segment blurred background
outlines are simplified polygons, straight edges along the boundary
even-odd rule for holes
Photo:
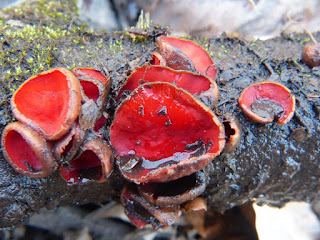
[[[96,29],[115,30],[123,30],[128,27],[135,25],[141,10],[145,13],[149,13],[152,21],[156,24],[167,26],[177,35],[206,36],[211,37],[216,36],[224,32],[232,32],[264,39],[279,35],[285,28],[291,28],[291,31],[301,30],[301,25],[307,28],[311,31],[315,31],[319,30],[320,16],[320,0],[186,0],[182,1],[176,0],[78,0],[78,5],[81,10],[80,17],[90,23],[92,28]],[[302,24],[293,24],[293,21]],[[290,23],[289,18],[293,19]]]
[[[306,28],[311,32],[319,31],[320,25],[320,0],[186,0],[182,1],[176,0],[77,0],[80,20],[87,22],[90,28],[97,31],[103,30],[108,31],[123,30],[136,25],[142,11],[155,24],[170,26],[171,34],[179,36],[187,36],[216,37],[225,32],[239,35],[247,39],[253,39],[258,38],[263,40],[279,36],[284,33],[297,32],[304,32]],[[305,240],[320,240],[320,230],[319,217],[313,212],[320,212],[320,203],[313,203],[313,210],[309,203],[289,203],[284,208],[278,209],[265,206],[261,207],[254,204],[253,208],[256,215],[256,227],[260,240],[276,239]],[[0,239],[57,239],[54,234],[63,235],[63,239],[75,239],[88,240],[93,238],[88,232],[91,225],[80,229],[70,230],[65,221],[82,221],[84,214],[90,207],[95,210],[90,212],[98,215],[98,220],[101,213],[104,218],[110,217],[126,222],[123,212],[114,205],[107,208],[103,211],[96,206],[86,206],[87,208],[76,209],[72,207],[64,207],[49,211],[45,210],[33,216],[28,226],[19,228],[10,233],[2,232]],[[162,237],[157,237],[151,229],[141,233],[132,234],[132,229],[123,224],[122,234],[128,234],[125,239],[188,239],[186,238],[174,238],[162,231]],[[0,9],[22,2],[18,0],[0,0]],[[39,233],[31,229],[41,229],[45,232],[37,237]],[[62,221],[61,216],[67,218]],[[96,221],[89,218],[85,217],[91,221]]]
[[[168,26],[177,35],[205,36],[210,37],[216,36],[224,32],[229,32],[238,33],[246,36],[264,39],[280,35],[282,31],[303,31],[303,27],[307,28],[310,32],[318,31],[320,26],[320,0],[186,0],[182,1],[178,0],[77,0],[79,10],[79,18],[87,22],[92,29],[99,30],[103,29],[107,31],[123,30],[131,26],[135,26],[142,9],[145,14],[149,14],[153,23]],[[0,0],[0,9],[21,2],[21,0]]]

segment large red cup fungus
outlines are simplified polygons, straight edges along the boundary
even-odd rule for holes
[[[91,182],[89,181],[100,182],[104,182],[110,175],[112,171],[114,162],[113,155],[112,151],[109,146],[105,141],[98,139],[89,140],[82,145],[80,153],[72,160],[64,166],[60,166],[61,175],[69,184]]]
[[[179,205],[173,206],[167,206],[163,207],[157,206],[147,201],[141,196],[140,196],[135,184],[128,184],[123,190],[121,194],[121,202],[125,209],[125,213],[131,222],[137,227],[141,229],[142,228],[149,224],[151,224],[154,229],[157,229],[167,227],[173,224],[176,219],[181,215],[181,213]]]
[[[203,168],[215,157],[221,153],[225,143],[225,138],[223,125],[211,110],[187,92],[168,83],[157,83],[148,83],[140,86],[119,106],[115,114],[114,121],[111,126],[110,131],[110,140],[112,145],[116,148],[116,152],[118,156],[117,162],[122,173],[126,178],[137,183],[148,182],[165,182],[174,180],[184,176],[189,175]]]
[[[291,91],[287,88],[279,83],[271,82],[262,82],[260,83],[254,84],[244,89],[241,94],[238,100],[241,107],[247,116],[256,121],[260,123],[271,123],[276,117],[280,124],[285,124],[293,117],[295,109],[295,97],[291,95]]]
[[[78,81],[72,73],[66,69],[62,68],[55,68],[30,78],[21,85],[11,99],[11,106],[14,116],[19,120],[32,128],[48,140],[55,140],[66,134],[74,123],[79,114],[81,99],[80,86]]]
[[[318,66],[320,66],[320,43],[317,43],[311,46],[308,46],[304,47],[303,53],[302,56],[302,61],[308,65],[311,68]]]
[[[96,102],[99,107],[103,107],[105,105],[108,94],[109,88],[111,83],[110,78],[108,78],[99,71],[94,69],[88,68],[77,68],[72,70],[73,74],[77,77],[81,85],[82,93],[82,97],[85,101],[89,101],[87,100],[91,99]]]
[[[208,105],[214,105],[217,103],[219,96],[219,91],[216,82],[209,78],[203,75],[194,74],[194,73],[186,71],[177,71],[167,67],[159,66],[151,66],[147,64],[142,67],[138,68],[130,75],[125,83],[120,90],[118,97],[118,100],[122,93],[128,91],[132,91],[137,88],[141,84],[151,82],[167,82],[175,84],[179,87],[184,89],[193,94],[198,95],[200,99],[204,101]]]
[[[16,171],[20,173],[29,177],[38,178],[46,177],[55,169],[57,165],[51,152],[51,150],[46,141],[37,133],[25,125],[19,122],[15,122],[6,126],[2,134],[2,138],[1,140],[3,153],[5,158]]]
[[[164,183],[157,183],[151,182],[139,184],[137,188],[141,196],[149,202],[162,207],[168,206],[177,205],[181,204],[193,199],[198,196],[204,192],[207,184],[207,180],[203,171],[198,171],[190,175],[183,177],[173,181]]]
[[[166,66],[173,68],[176,70],[182,69],[191,71],[192,66],[190,65],[190,61],[192,63],[196,71],[205,75],[213,79],[214,80],[216,76],[217,72],[215,65],[207,51],[193,41],[187,40],[182,39],[173,37],[162,36],[156,39],[156,43],[159,51],[166,61]],[[182,56],[185,54],[186,58]]]

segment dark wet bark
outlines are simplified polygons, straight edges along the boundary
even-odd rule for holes
[[[239,120],[242,126],[242,133],[240,143],[233,154],[222,154],[213,160],[209,166],[210,172],[210,182],[204,194],[207,199],[209,207],[222,212],[234,206],[240,205],[250,200],[280,206],[288,201],[316,201],[320,199],[319,167],[320,157],[320,97],[320,67],[312,69],[301,63],[304,35],[293,35],[288,38],[281,37],[265,41],[248,42],[233,37],[225,36],[215,39],[203,40],[199,41],[212,55],[219,72],[217,79],[220,91],[220,100],[215,111],[219,117],[228,112],[234,114]],[[58,174],[42,179],[31,179],[16,173],[7,163],[0,153],[0,228],[9,228],[26,222],[30,216],[41,208],[52,208],[59,205],[107,202],[111,199],[119,200],[120,191],[126,182],[116,168],[108,181],[102,184],[92,183],[74,186],[68,186]],[[65,49],[70,46],[70,42],[59,41],[59,48],[53,54],[54,61],[51,67],[78,64],[99,69],[108,69],[113,80],[107,112],[111,115],[110,124],[115,107],[112,99],[125,79],[127,71],[141,65],[147,60],[151,59],[150,54],[155,48],[153,37],[145,37],[143,42],[134,42],[128,35],[116,34],[112,35],[85,33],[86,48],[95,56],[83,56],[87,53],[81,50],[68,52],[67,57]],[[240,111],[237,101],[241,91],[249,85],[264,80],[277,81],[289,88],[296,97],[296,109],[295,116],[288,124],[283,126],[273,123],[265,125],[252,122]],[[2,102],[1,121],[1,131],[10,120],[8,101]],[[122,50],[116,53],[109,46],[121,38]],[[103,50],[95,47],[103,40]],[[21,82],[31,76],[26,76],[19,81]]]

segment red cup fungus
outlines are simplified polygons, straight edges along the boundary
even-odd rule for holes
[[[125,100],[121,104],[116,111],[113,122],[110,128],[110,142],[116,149],[117,157],[117,163],[124,177],[136,183],[151,182],[168,182],[191,174],[205,167],[215,157],[221,153],[225,143],[225,137],[223,124],[219,120],[213,112],[207,107],[187,92],[168,83],[162,83],[156,82],[141,85]]]
[[[159,183],[151,182],[139,184],[137,188],[140,194],[143,198],[149,202],[161,207],[176,205],[178,205],[193,199],[198,196],[204,192],[207,184],[207,180],[203,171],[198,171],[190,175],[183,177],[173,181],[163,183]]]
[[[223,123],[225,130],[226,139],[226,143],[223,151],[226,153],[233,153],[235,149],[238,145],[240,141],[241,133],[241,126],[239,121],[236,117],[231,114],[227,114],[229,113],[223,115]]]
[[[166,66],[166,63],[164,57],[158,52],[153,52],[152,55],[152,61],[151,59],[150,64],[155,65]]]
[[[64,166],[60,167],[61,176],[70,184],[79,183],[92,182],[90,181],[99,182],[104,182],[110,175],[112,171],[114,162],[113,155],[112,151],[109,145],[104,141],[100,139],[92,139],[87,141],[81,146],[81,150],[74,159]]]
[[[185,71],[177,71],[167,67],[159,66],[151,66],[147,64],[142,67],[138,68],[130,75],[125,83],[119,91],[118,100],[124,91],[132,91],[140,85],[144,83],[153,82],[166,82],[174,84],[181,88],[185,89],[190,93],[196,95],[205,103],[210,106],[214,105],[217,103],[219,96],[219,91],[216,82],[209,78],[203,75],[195,74],[191,72]]]
[[[80,86],[78,81],[72,73],[66,69],[62,68],[55,68],[30,78],[20,86],[11,99],[11,106],[14,116],[21,122],[31,127],[46,139],[49,140],[57,140],[66,133],[71,128],[79,114],[81,99]]]
[[[82,130],[78,122],[76,122],[68,133],[63,136],[62,138],[55,142],[53,149],[53,152],[55,157],[58,162],[65,161],[70,161],[75,156],[85,139],[87,135],[86,131]]]
[[[40,178],[48,176],[50,173],[56,169],[57,165],[51,152],[51,148],[47,143],[44,138],[30,128],[23,124],[19,122],[13,122],[6,126],[2,134],[2,138],[1,140],[3,153],[5,158],[16,171],[26,176],[36,178]]]
[[[107,112],[102,112],[101,117],[96,120],[93,130],[95,131],[93,132],[99,133],[106,125],[108,119],[108,115]]]
[[[174,206],[170,206],[160,207],[148,202],[144,198],[140,196],[135,184],[128,184],[123,190],[121,194],[121,202],[125,209],[125,213],[131,222],[137,227],[141,229],[142,228],[149,224],[151,224],[154,229],[157,229],[167,227],[173,224],[173,223],[181,214],[179,205]]]
[[[177,47],[167,42],[163,41],[158,41],[157,43],[157,47],[160,55],[161,55],[164,60],[165,61],[161,61],[163,65],[164,62],[166,66],[176,70],[183,70],[187,71],[196,72],[196,70],[194,64],[190,58]],[[157,62],[156,58],[155,60],[155,64]],[[160,58],[159,61],[160,63]]]
[[[317,43],[311,46],[308,46],[304,47],[302,57],[302,61],[306,64],[311,68],[318,66],[320,66],[320,43]]]
[[[99,71],[94,69],[88,68],[77,68],[72,71],[79,81],[81,86],[81,90],[83,103],[80,110],[79,121],[81,128],[85,130],[97,128],[96,127],[98,121],[100,125],[103,119],[102,112],[107,100],[111,83],[111,78],[108,78]]]
[[[82,96],[84,102],[89,101],[87,100],[92,99],[100,108],[104,106],[108,95],[109,89],[111,83],[110,78],[108,78],[99,71],[94,69],[88,68],[77,68],[72,70],[73,74],[76,76],[80,83],[81,84]]]
[[[165,36],[161,36],[156,39],[156,44],[159,52],[164,58],[166,62],[166,66],[170,67],[176,70],[185,70],[194,71],[193,67],[197,73],[198,72],[211,78],[214,80],[216,76],[217,72],[215,65],[207,51],[193,41],[172,37]]]
[[[242,109],[247,116],[253,120],[262,123],[271,123],[276,117],[280,124],[285,124],[293,117],[295,109],[295,97],[292,95],[290,90],[284,86],[278,83],[272,82],[262,82],[260,83],[254,84],[244,89],[239,97],[238,101]]]

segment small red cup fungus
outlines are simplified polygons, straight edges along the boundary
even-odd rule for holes
[[[40,178],[48,176],[52,171],[54,171],[57,165],[53,156],[50,148],[46,141],[37,133],[25,125],[19,122],[15,122],[6,126],[2,134],[2,138],[1,140],[3,152],[5,158],[16,171],[26,176],[36,178]]]
[[[155,65],[166,66],[166,64],[165,60],[162,55],[158,52],[153,52],[152,55],[152,61],[151,59],[150,64]]]
[[[217,72],[215,65],[207,51],[199,45],[192,41],[173,37],[162,36],[156,39],[156,43],[159,51],[161,55],[165,58],[167,66],[175,69],[176,70],[182,69],[190,71],[193,66],[197,72],[201,73],[213,79],[214,80],[216,76]],[[190,61],[194,65],[190,67]],[[186,58],[181,55],[184,54]],[[177,51],[178,48],[181,52]],[[175,68],[176,65],[179,68]]]
[[[221,153],[225,143],[225,137],[223,124],[219,120],[214,113],[202,103],[187,92],[168,83],[162,83],[156,82],[142,85],[135,90],[118,108],[115,114],[114,120],[110,128],[110,140],[112,145],[116,148],[117,157],[117,163],[123,175],[128,179],[137,183],[148,182],[165,182],[174,180],[184,176],[189,175],[205,167],[215,157]]]
[[[284,86],[278,83],[272,82],[262,82],[260,83],[254,84],[244,89],[239,97],[238,101],[242,109],[247,116],[253,120],[262,123],[271,123],[276,117],[280,124],[285,124],[293,117],[295,109],[295,97],[292,95],[290,90]]]
[[[131,222],[137,227],[141,229],[142,228],[149,224],[151,224],[154,229],[157,229],[167,227],[173,224],[176,219],[181,215],[181,213],[179,205],[175,206],[171,206],[161,207],[155,205],[148,202],[141,196],[140,196],[135,184],[128,184],[123,190],[121,194],[121,202],[125,209],[125,213]]]
[[[31,127],[46,139],[49,140],[57,140],[66,133],[71,128],[79,114],[81,99],[80,86],[78,81],[72,73],[66,69],[62,68],[55,68],[30,78],[21,85],[11,99],[11,106],[14,116],[20,121]]]
[[[86,142],[81,146],[81,150],[75,158],[65,165],[60,167],[61,175],[69,184],[91,182],[91,181],[98,182],[104,182],[110,175],[112,171],[114,161],[112,152],[109,146],[105,141],[98,139],[91,139]]]
[[[141,196],[149,202],[162,207],[182,204],[183,203],[193,199],[198,196],[204,192],[207,184],[207,180],[203,171],[198,171],[190,175],[183,177],[173,181],[164,183],[155,183],[151,182],[139,184],[137,188]]]
[[[232,153],[238,145],[240,141],[241,133],[241,126],[239,121],[236,117],[231,114],[228,113],[223,116],[223,121],[222,121],[225,128],[226,142],[225,146],[223,151],[226,153]]]
[[[306,64],[311,68],[318,66],[320,66],[320,43],[317,43],[311,46],[308,46],[304,47],[303,53],[302,56],[302,61]]]
[[[89,101],[87,100],[91,99],[96,102],[97,106],[101,108],[105,105],[107,96],[108,96],[109,88],[111,83],[110,78],[108,78],[99,71],[94,69],[88,68],[77,68],[72,70],[73,74],[76,76],[79,81],[81,85],[82,95],[84,102]]]
[[[93,131],[96,135],[96,136],[100,136],[99,137],[103,138],[103,137],[101,133],[103,133],[103,132],[106,128],[106,124],[109,116],[107,112],[102,112],[101,117],[97,119],[94,126]]]
[[[81,129],[79,124],[80,123],[76,122],[67,134],[65,134],[62,138],[55,142],[53,149],[53,152],[55,157],[57,161],[70,161],[75,156],[85,139],[87,135],[87,132]]]
[[[216,82],[209,78],[203,75],[195,74],[191,72],[185,71],[177,71],[167,67],[159,66],[151,66],[147,64],[142,67],[138,68],[130,75],[125,83],[119,92],[118,99],[119,99],[123,92],[132,91],[140,85],[144,83],[153,82],[167,82],[175,84],[179,87],[185,89],[190,93],[196,95],[205,103],[210,106],[214,105],[217,103],[219,96],[219,91]]]
[[[81,85],[81,90],[83,103],[80,110],[79,121],[81,128],[86,130],[95,128],[98,120],[100,124],[102,122],[99,120],[103,120],[102,112],[105,105],[107,101],[105,100],[108,98],[109,90],[111,83],[111,79],[107,77],[97,70],[89,68],[77,68],[72,71],[79,81]]]

